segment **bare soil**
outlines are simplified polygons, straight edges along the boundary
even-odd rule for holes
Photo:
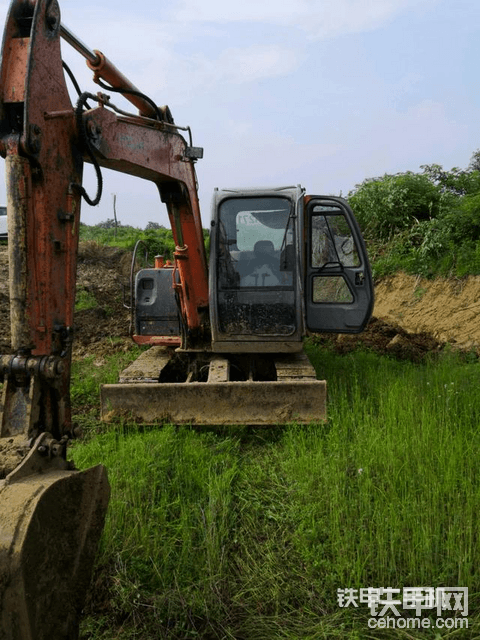
[[[319,337],[318,341],[328,341],[333,343],[338,351],[345,352],[354,349],[360,344],[380,353],[385,353],[398,358],[419,361],[423,360],[427,355],[441,351],[447,345],[454,349],[477,356],[480,356],[480,324],[477,317],[480,310],[480,277],[469,277],[461,280],[440,278],[433,280],[429,280],[403,273],[399,273],[381,280],[375,287],[375,303],[373,316],[365,332],[357,336],[346,335]]]
[[[77,271],[77,291],[84,290],[97,302],[92,307],[75,313],[74,324],[75,337],[73,349],[73,358],[81,358],[90,355],[101,357],[119,350],[128,350],[132,343],[129,337],[130,312],[124,307],[124,298],[128,303],[129,279],[131,254],[115,248],[100,246],[93,242],[80,243]],[[0,246],[0,353],[10,353],[10,327],[7,246]]]
[[[374,314],[365,332],[359,335],[317,336],[317,342],[330,342],[340,352],[350,351],[361,344],[380,353],[387,353],[398,358],[420,361],[428,354],[438,352],[446,345],[480,355],[480,324],[477,319],[480,308],[480,277],[470,277],[462,280],[438,279],[431,281],[401,273],[384,279],[377,284]],[[128,289],[131,254],[112,247],[101,247],[92,241],[80,245],[77,273],[77,290],[84,290],[94,297],[96,304],[90,309],[76,312],[74,321],[75,335],[73,358],[81,358],[91,354],[100,358],[119,350],[127,350],[131,345],[129,334],[130,313],[124,306],[124,298],[128,300]],[[7,246],[0,246],[0,353],[8,353],[10,349],[10,330]]]
[[[478,317],[480,310],[480,276],[471,276],[460,280],[440,278],[433,280],[428,280],[404,274],[397,274],[380,282],[376,288],[375,316],[398,323],[410,333],[428,332],[437,340],[465,350],[480,350],[480,323]]]

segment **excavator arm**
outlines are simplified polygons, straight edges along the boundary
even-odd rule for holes
[[[11,353],[0,355],[0,371],[4,381],[0,407],[0,638],[5,640],[76,639],[78,622],[108,504],[109,490],[106,470],[101,466],[79,472],[66,460],[66,445],[72,434],[70,398],[70,371],[81,198],[95,204],[101,193],[101,166],[155,181],[169,214],[176,244],[176,267],[174,280],[184,332],[183,344],[202,339],[208,298],[207,268],[196,186],[194,162],[199,153],[179,134],[167,107],[160,108],[140,92],[99,52],[90,52],[61,23],[57,0],[13,0],[5,26],[0,75],[0,154],[5,158],[9,233],[9,276],[12,336]],[[139,115],[113,112],[106,94],[81,94],[74,108],[66,85],[60,45],[61,36],[85,55],[97,81],[121,92],[141,110]],[[83,162],[93,162],[99,179],[97,197],[90,198],[82,186]]]
[[[126,173],[149,180],[157,185],[162,200],[166,205],[176,247],[174,255],[178,278],[173,279],[178,293],[183,324],[186,329],[183,347],[203,341],[208,313],[208,275],[193,161],[195,150],[188,146],[184,138],[174,129],[174,125],[138,117],[120,116],[102,105],[85,113],[84,120],[88,131],[95,132],[90,143],[94,149],[95,157],[100,166]]]

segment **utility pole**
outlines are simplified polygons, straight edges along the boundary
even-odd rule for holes
[[[117,224],[116,206],[116,194],[112,194],[113,196],[113,209],[115,228],[114,234],[115,238],[117,234],[117,229],[118,223]]]

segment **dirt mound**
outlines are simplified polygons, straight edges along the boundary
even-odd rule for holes
[[[77,292],[82,291],[86,292],[92,300],[92,308],[75,312],[74,325],[76,338],[73,349],[73,358],[94,353],[98,355],[106,355],[115,351],[128,349],[132,345],[129,335],[130,313],[125,306],[129,298],[129,281],[131,253],[111,247],[105,247],[93,242],[80,243],[77,270]]]
[[[477,319],[480,308],[480,277],[469,277],[461,280],[440,278],[429,280],[402,273],[384,279],[376,285],[374,314],[366,330],[359,335],[318,336],[317,342],[327,342],[333,345],[338,352],[344,353],[361,346],[402,359],[421,361],[429,354],[438,352],[448,344],[455,349],[480,355],[480,324]]]
[[[397,324],[373,316],[363,334],[327,334],[315,336],[314,341],[318,344],[328,344],[334,347],[338,353],[348,353],[360,347],[366,348],[381,354],[386,354],[404,360],[419,362],[430,354],[439,352],[444,345],[427,332],[410,333]]]

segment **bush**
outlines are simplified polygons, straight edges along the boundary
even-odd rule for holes
[[[445,172],[440,165],[424,165],[421,175],[410,172],[366,180],[349,194],[349,201],[365,236],[375,278],[403,269],[408,272],[425,276],[442,275],[453,275],[460,277],[469,274],[480,274],[480,171],[454,169]]]
[[[368,179],[356,187],[349,195],[349,202],[366,237],[387,241],[397,232],[408,228],[420,220],[427,220],[438,215],[441,196],[440,188],[431,182],[427,175],[408,173],[393,175],[386,175],[381,178]]]

